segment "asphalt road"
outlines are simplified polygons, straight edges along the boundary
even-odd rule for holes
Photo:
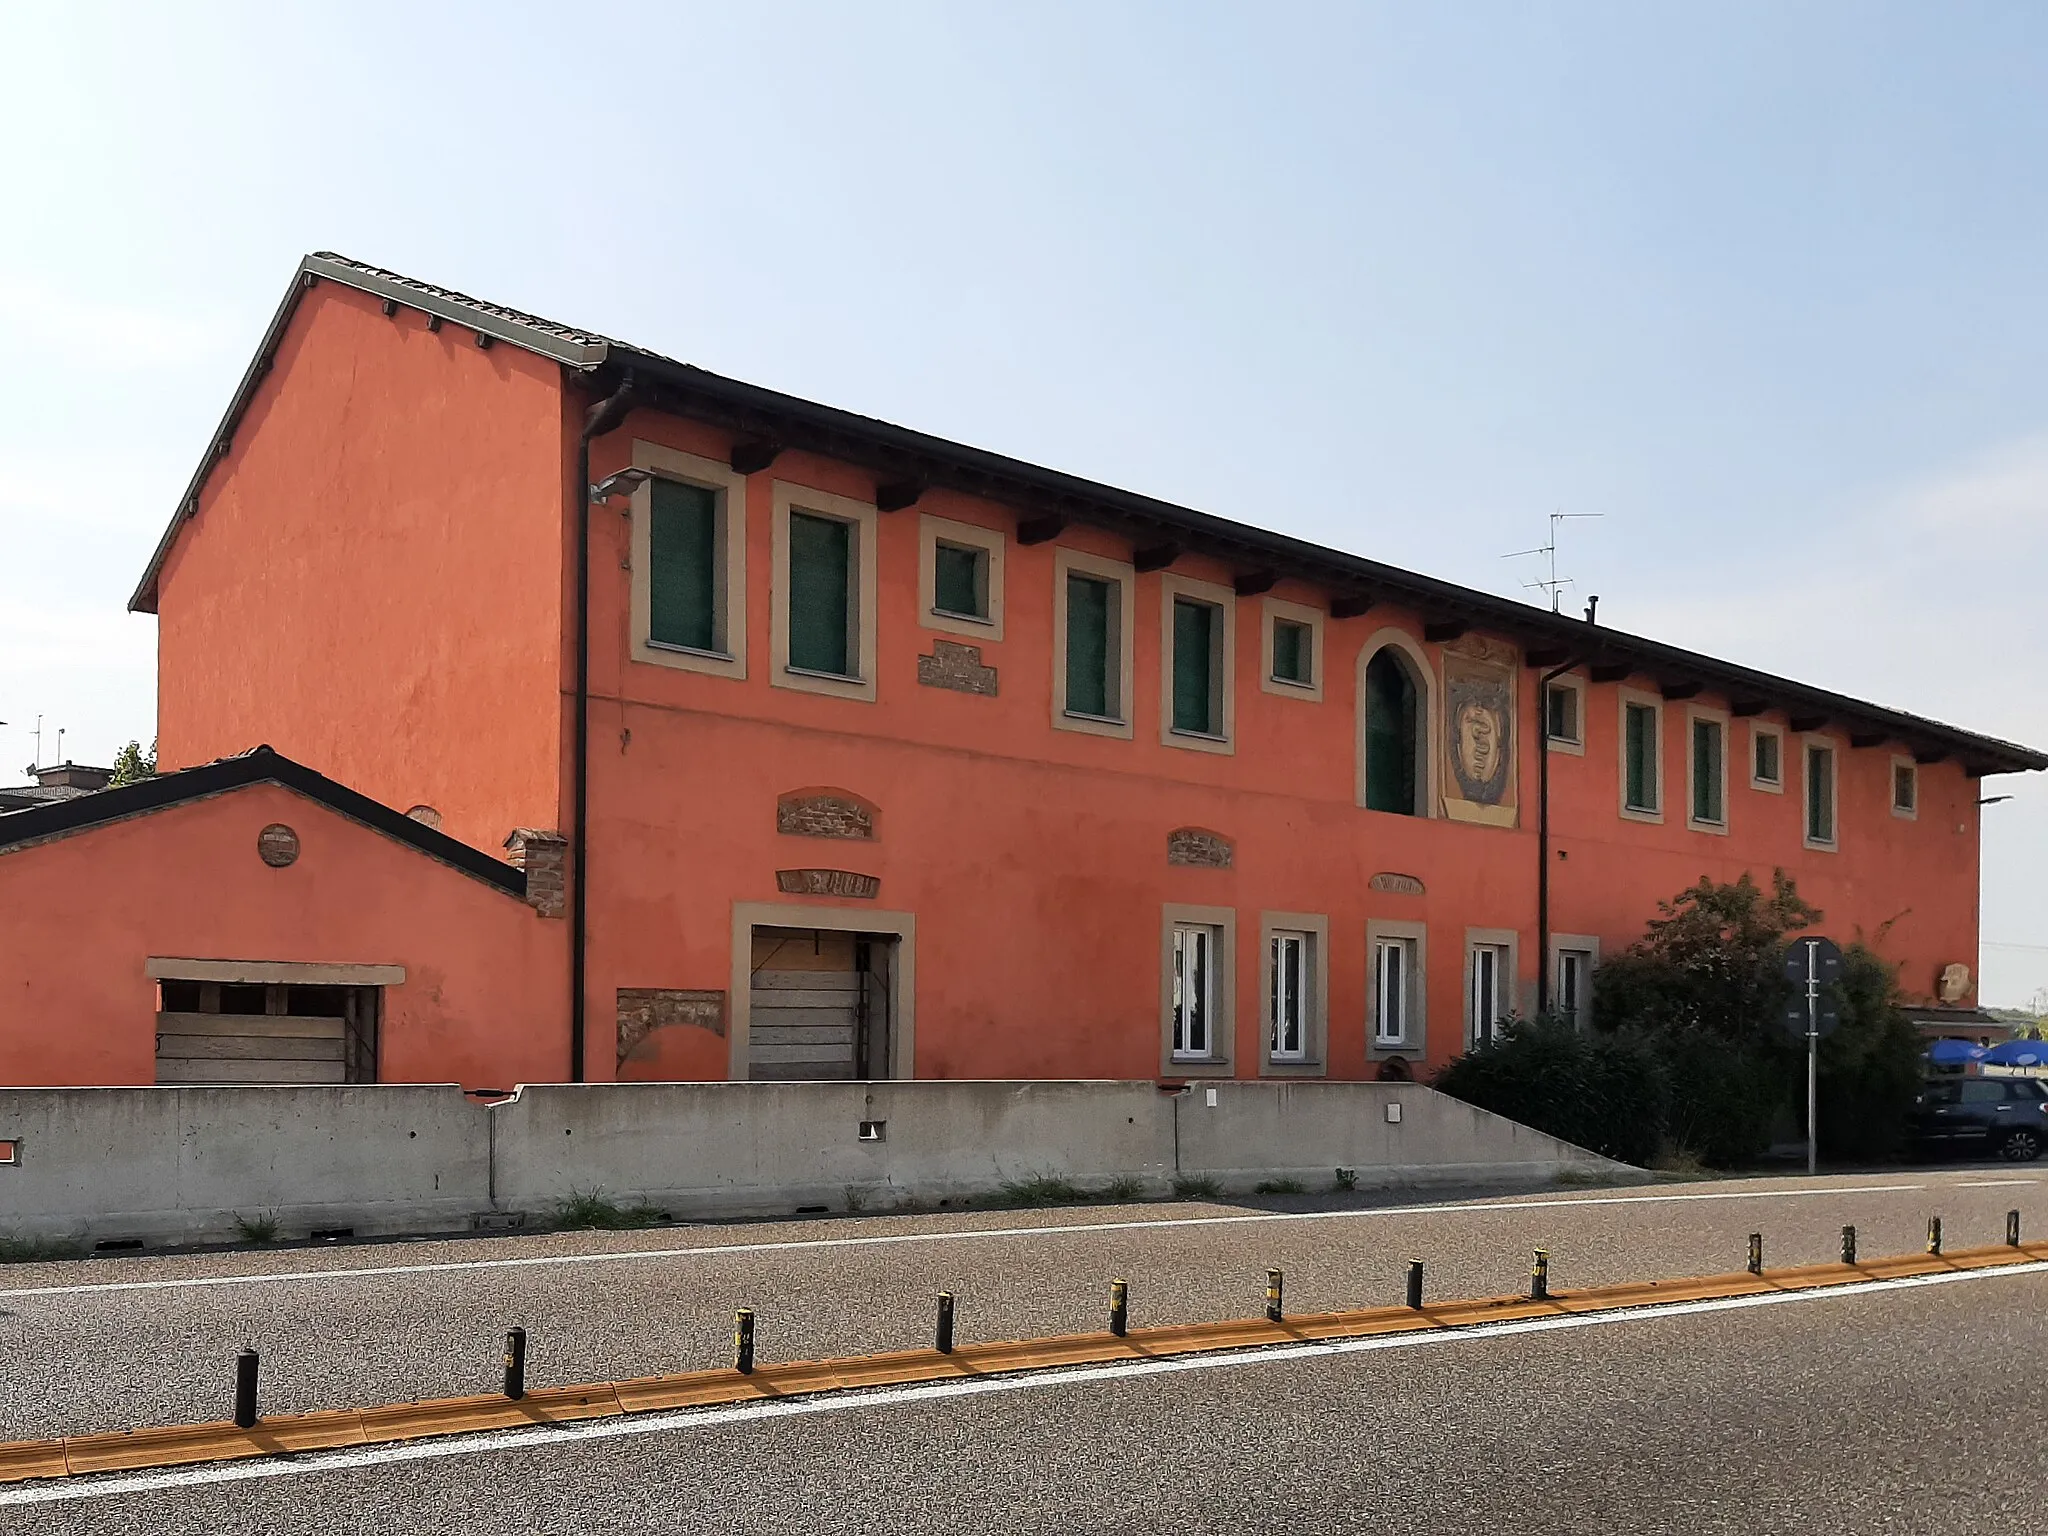
[[[410,1460],[357,1451],[352,1466],[314,1459],[162,1474],[170,1486],[54,1485],[59,1501],[24,1504],[0,1488],[0,1531],[39,1533],[405,1532],[812,1533],[829,1536],[1000,1529],[1007,1534],[1170,1531],[1191,1536],[1375,1531],[1708,1533],[1921,1532],[1994,1536],[2039,1530],[2048,1462],[2038,1424],[2048,1400],[2048,1273],[2034,1271],[1660,1315],[1612,1313],[1597,1321],[1349,1350],[1324,1347],[1203,1358],[1190,1369],[1127,1368],[1009,1379],[975,1392],[927,1389],[675,1416],[650,1432],[584,1434],[435,1442]]]
[[[2048,1231],[2048,1173],[2031,1169],[1946,1169],[1842,1178],[1743,1180],[1698,1185],[1567,1191],[1451,1205],[1278,1211],[1192,1204],[966,1213],[97,1260],[0,1268],[0,1440],[225,1417],[235,1351],[247,1341],[263,1352],[263,1411],[281,1413],[495,1390],[502,1330],[518,1323],[531,1335],[530,1379],[535,1386],[695,1369],[726,1362],[734,1307],[756,1308],[762,1360],[853,1354],[926,1342],[935,1292],[955,1291],[962,1340],[1025,1337],[1100,1329],[1108,1280],[1127,1276],[1137,1325],[1247,1316],[1261,1309],[1266,1267],[1284,1268],[1291,1311],[1397,1302],[1408,1257],[1427,1260],[1431,1296],[1482,1296],[1521,1289],[1533,1247],[1549,1249],[1555,1287],[1739,1270],[1749,1231],[1763,1231],[1771,1266],[1834,1259],[1843,1223],[1856,1224],[1865,1255],[1919,1250],[1929,1214],[1942,1214],[1951,1247],[1999,1241],[2006,1209],[2020,1207],[2030,1236]]]

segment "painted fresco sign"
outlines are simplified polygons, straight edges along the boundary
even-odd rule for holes
[[[1443,814],[1450,819],[1512,828],[1517,822],[1515,759],[1516,699],[1519,657],[1513,646],[1470,636],[1445,647],[1442,659],[1445,701],[1441,734]]]

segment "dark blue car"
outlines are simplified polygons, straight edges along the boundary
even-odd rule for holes
[[[2033,1161],[2048,1144],[2048,1087],[2033,1078],[1964,1078],[1952,1081],[1928,1083],[1916,1101],[1910,1123],[1911,1138],[1922,1151],[1952,1150],[1976,1153],[1990,1152],[2012,1161]]]

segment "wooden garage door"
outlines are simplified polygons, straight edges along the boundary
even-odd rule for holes
[[[748,1045],[749,1077],[755,1080],[850,1079],[855,1076],[856,1038],[861,1018],[862,977],[858,969],[854,934],[761,928],[754,933]]]

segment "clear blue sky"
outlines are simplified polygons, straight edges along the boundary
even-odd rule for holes
[[[2034,744],[2048,744],[2048,285],[2048,6],[1834,5],[1003,5],[12,7],[0,12],[0,335],[0,764],[27,764],[35,713],[84,761],[151,733],[154,624],[122,605],[299,254],[325,247],[619,336],[742,377],[1506,593],[1533,571],[1500,555],[1540,543],[1550,510],[1602,514],[1567,527],[1563,567],[1614,624]],[[2048,982],[2048,781],[1992,781],[2015,800],[1986,809],[1984,932],[1985,956],[1986,1000],[2015,1003]]]

